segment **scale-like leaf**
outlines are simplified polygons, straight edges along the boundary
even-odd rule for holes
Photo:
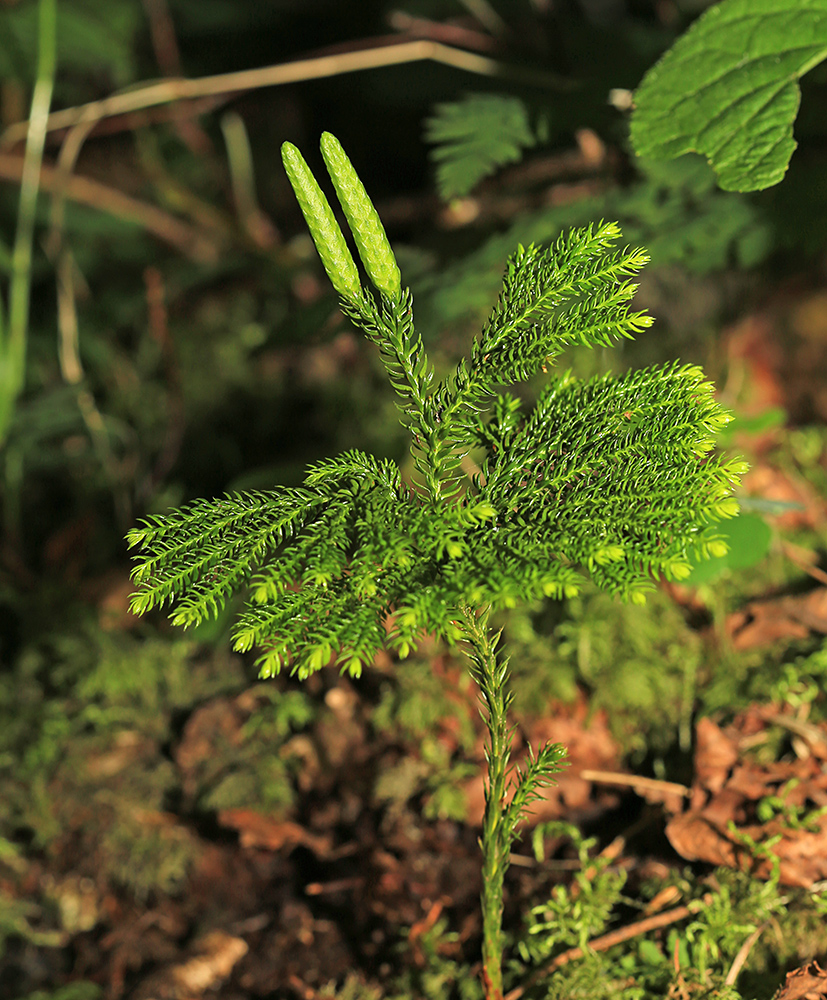
[[[413,323],[410,294],[391,287],[378,304],[368,291],[343,300],[343,306],[376,346],[400,401],[400,417],[411,433],[419,484],[405,484],[396,463],[353,450],[310,467],[303,487],[204,501],[150,520],[130,533],[130,545],[140,550],[133,607],[139,613],[174,601],[173,622],[196,625],[220,609],[233,592],[246,588],[247,596],[233,636],[236,650],[262,649],[259,665],[266,676],[288,665],[303,678],[333,661],[354,676],[384,646],[407,656],[424,630],[452,641],[463,637],[463,608],[508,607],[545,596],[573,596],[586,569],[601,588],[638,600],[656,577],[682,578],[694,553],[704,556],[716,540],[707,529],[738,511],[730,495],[743,467],[708,456],[714,438],[728,420],[698,368],[678,364],[580,383],[567,374],[552,380],[530,415],[522,416],[517,398],[497,395],[496,389],[532,376],[569,344],[610,344],[649,325],[648,315],[630,312],[634,277],[648,259],[642,250],[615,249],[621,234],[616,223],[601,223],[569,232],[549,247],[520,247],[508,262],[500,297],[470,354],[450,377],[432,388],[433,372]],[[323,255],[331,256],[324,232],[337,248],[341,237],[300,158],[289,149],[288,165],[299,181]],[[460,480],[460,463],[471,446],[487,451],[471,487]],[[351,168],[335,161],[346,182]]]
[[[646,75],[635,95],[635,111],[632,118],[631,139],[639,156],[659,158],[676,157],[692,151],[705,155],[715,170],[722,188],[733,191],[761,190],[781,181],[796,147],[792,127],[800,104],[800,77],[827,57],[827,0],[726,0],[705,12]]]

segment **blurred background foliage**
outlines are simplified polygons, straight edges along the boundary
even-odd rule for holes
[[[426,37],[494,60],[495,76],[424,60],[233,93],[206,87],[203,96],[97,118],[88,130],[56,129],[48,134],[36,218],[25,382],[1,456],[2,532],[0,551],[0,862],[12,885],[37,863],[61,871],[80,855],[79,868],[140,899],[181,890],[217,811],[244,807],[295,815],[304,771],[319,778],[336,752],[305,734],[336,729],[333,675],[301,691],[286,677],[261,690],[247,662],[226,652],[228,615],[191,635],[174,634],[160,617],[138,624],[125,611],[129,585],[123,534],[139,516],[230,489],[299,484],[307,463],[353,446],[394,458],[410,471],[392,397],[375,354],[339,313],[280,167],[279,146],[287,139],[302,148],[315,169],[318,135],[326,129],[339,136],[378,206],[414,295],[418,325],[439,369],[461,357],[494,301],[506,256],[520,243],[550,241],[564,228],[604,218],[619,220],[627,241],[646,246],[653,256],[638,297],[658,318],[653,332],[611,352],[573,352],[563,361],[579,374],[673,359],[702,363],[720,384],[748,433],[731,441],[743,450],[766,432],[721,343],[724,326],[767,300],[768,290],[823,278],[827,209],[825,67],[804,78],[797,153],[786,181],[776,189],[750,196],[721,192],[701,159],[641,163],[628,146],[628,101],[644,72],[707,4],[701,0],[269,0],[58,0],[58,50],[53,109],[65,109],[180,75],[191,79]],[[631,763],[660,776],[689,749],[695,713],[727,709],[756,697],[799,697],[824,681],[824,654],[815,638],[744,653],[701,637],[702,625],[719,637],[727,611],[762,593],[796,585],[801,571],[781,556],[768,528],[759,547],[749,532],[742,557],[698,584],[702,608],[691,613],[661,593],[645,608],[623,607],[596,593],[515,613],[506,618],[520,719],[585,694],[593,712],[606,711]],[[428,820],[463,819],[461,785],[476,769],[473,701],[442,652],[427,645],[406,664],[379,663],[363,687],[370,736],[381,749],[368,800],[391,816],[417,802]],[[11,272],[25,130],[37,58],[37,0],[6,0],[0,6],[0,269],[4,294]],[[772,454],[819,497],[827,496],[827,407],[791,388],[770,422]],[[33,890],[35,910],[0,885],[0,940],[13,942],[10,969],[21,991],[45,985],[56,969],[34,971],[15,956],[87,926],[62,914],[55,886]],[[186,764],[187,725],[207,708],[223,721],[203,758]],[[801,523],[783,537],[823,558],[823,526]],[[191,828],[168,822],[169,814],[187,817]]]

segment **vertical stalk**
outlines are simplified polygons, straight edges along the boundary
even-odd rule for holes
[[[4,441],[12,418],[15,402],[25,382],[25,366],[34,228],[41,167],[56,68],[57,0],[40,0],[39,11],[37,80],[34,87],[23,167],[16,234],[12,258],[12,273],[9,294],[8,330],[4,331],[0,314],[0,445]]]
[[[501,633],[491,634],[487,627],[490,609],[485,609],[477,616],[473,610],[465,608],[463,612],[463,623],[472,673],[480,689],[488,735],[485,750],[488,772],[485,788],[485,806],[481,842],[483,856],[481,902],[483,924],[482,975],[486,1000],[503,1000],[502,965],[503,941],[502,927],[504,879],[513,832],[506,820],[506,788],[510,759],[512,731],[508,724],[507,711],[512,698],[507,689],[507,659],[498,659],[496,649]]]

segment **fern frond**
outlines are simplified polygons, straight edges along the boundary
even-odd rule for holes
[[[514,794],[503,816],[504,827],[508,831],[510,843],[516,838],[519,824],[530,811],[530,805],[541,798],[543,789],[555,783],[556,777],[567,765],[565,749],[558,744],[544,744],[537,754],[529,744],[527,761],[522,768],[516,767],[514,777]]]
[[[459,101],[437,104],[433,114],[425,123],[426,140],[436,144],[430,155],[436,164],[436,178],[440,195],[444,201],[468,194],[479,181],[493,173],[497,168],[520,160],[524,150],[533,147],[540,138],[545,138],[545,128],[539,136],[532,127],[528,111],[524,102],[518,98],[500,94],[479,94],[471,93]]]
[[[391,461],[379,461],[373,456],[357,449],[353,449],[332,458],[324,459],[309,466],[305,478],[305,487],[310,488],[317,488],[323,485],[330,485],[343,480],[350,480],[363,484],[380,484],[390,491],[400,492],[402,488],[400,469]]]
[[[503,514],[496,547],[505,550],[521,545],[571,565],[585,566],[600,586],[630,597],[662,573],[676,580],[687,573],[689,562],[704,541],[707,526],[738,511],[730,493],[744,467],[707,456],[715,435],[730,420],[714,400],[711,386],[696,366],[674,364],[630,373],[620,378],[605,376],[581,384],[569,378],[552,384],[511,442],[508,452],[492,456],[484,463],[480,496]]]
[[[644,250],[610,250],[621,235],[617,223],[601,223],[565,234],[550,247],[520,246],[507,263],[501,293],[481,336],[474,346],[473,359],[491,370],[501,370],[501,382],[520,381],[536,373],[545,358],[554,358],[567,346],[576,343],[586,346],[608,345],[651,325],[651,318],[640,313],[628,314],[628,306],[637,287],[623,279],[640,271],[649,259]]]

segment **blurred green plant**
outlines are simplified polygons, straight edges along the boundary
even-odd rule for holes
[[[38,990],[23,997],[14,998],[16,1000],[99,1000],[103,995],[103,990],[99,985],[90,981],[80,981],[52,990]]]
[[[711,556],[708,560],[696,563],[683,583],[694,586],[711,582],[723,574],[736,570],[742,570],[755,565],[764,559],[769,550],[772,539],[772,531],[768,523],[758,514],[746,512],[740,514],[721,526],[721,534],[728,547],[728,551],[719,556]]]
[[[8,316],[4,315],[3,303],[0,299],[0,448],[6,439],[17,399],[25,384],[28,325],[29,321],[33,241],[35,220],[48,112],[50,108],[56,70],[57,18],[57,0],[39,0],[37,37],[38,41],[37,70],[31,105],[30,124],[26,142],[16,233],[10,261],[11,273]]]
[[[160,749],[169,736],[173,715],[207,697],[243,687],[246,680],[237,660],[200,658],[192,642],[170,642],[160,637],[141,639],[119,632],[105,632],[91,622],[80,621],[73,631],[62,622],[36,643],[27,644],[17,657],[15,671],[0,675],[0,780],[0,837],[27,836],[35,847],[49,856],[61,838],[74,832],[79,850],[93,852],[99,878],[130,890],[138,899],[178,890],[197,853],[196,839],[166,815],[166,805],[181,781],[172,761]],[[265,771],[273,740],[257,744],[257,757]],[[94,808],[95,823],[89,821],[89,809]]]
[[[515,970],[530,988],[519,993],[527,996],[620,998],[624,1000],[657,1000],[663,996],[682,995],[769,1000],[773,987],[766,979],[766,969],[784,962],[790,941],[756,944],[761,929],[774,922],[802,928],[816,921],[823,908],[824,894],[782,890],[778,880],[779,867],[769,845],[744,844],[773,862],[769,879],[757,880],[744,873],[722,868],[702,879],[687,871],[665,880],[652,880],[642,887],[644,897],[652,897],[666,890],[687,902],[675,910],[676,925],[664,930],[644,932],[634,942],[591,948],[603,934],[610,935],[618,918],[628,923],[627,908],[644,905],[623,895],[626,873],[606,857],[591,854],[596,842],[568,824],[553,823],[536,826],[533,836],[535,858],[545,860],[545,838],[567,836],[576,850],[578,864],[570,883],[555,886],[549,900],[528,912],[515,950],[524,963],[521,969],[515,956]],[[734,960],[753,935],[750,964],[758,980],[740,991],[729,981]],[[554,961],[573,948],[580,950],[565,962]],[[588,933],[570,915],[579,911]],[[762,989],[751,991],[760,981]]]
[[[605,711],[612,732],[629,761],[638,762],[648,756],[661,760],[676,743],[687,751],[691,744],[693,714],[696,709],[697,683],[705,655],[699,634],[688,626],[676,604],[663,591],[651,595],[645,606],[622,603],[592,586],[585,586],[580,594],[563,602],[548,601],[508,611],[499,620],[504,624],[512,655],[515,711],[520,718],[530,718],[553,702],[575,703],[579,693],[586,693],[591,712]]]
[[[576,851],[580,866],[576,871],[571,886],[557,885],[547,900],[531,908],[524,918],[524,931],[518,940],[516,951],[526,965],[542,965],[560,947],[577,947],[587,950],[589,940],[603,932],[614,909],[623,899],[622,891],[626,882],[626,873],[612,864],[611,858],[590,855],[597,842],[597,838],[584,838],[578,829],[569,823],[539,823],[532,832],[532,846],[537,862],[545,861],[544,842],[547,837],[563,837],[571,841]]]
[[[425,139],[435,145],[430,157],[436,164],[437,188],[444,201],[468,194],[480,180],[492,174],[497,168],[520,160],[524,151],[549,138],[547,124],[543,118],[532,124],[527,106],[521,99],[507,95],[470,93],[459,101],[437,104],[432,116],[425,123]]]

